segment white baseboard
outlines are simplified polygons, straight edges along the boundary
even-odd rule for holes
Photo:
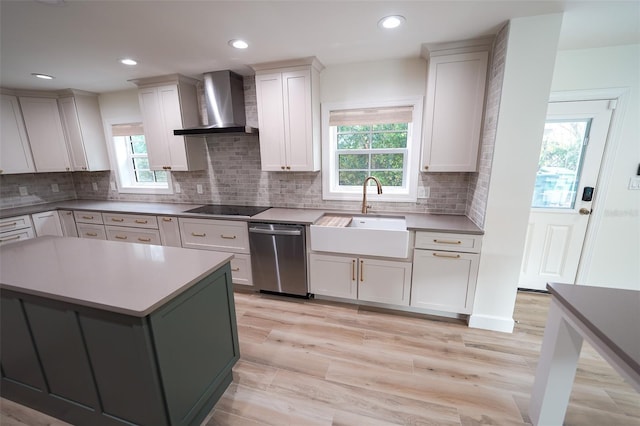
[[[469,323],[468,324],[470,328],[476,328],[502,332],[508,333],[512,333],[514,328],[515,323],[512,318],[481,315],[472,314],[469,319]]]

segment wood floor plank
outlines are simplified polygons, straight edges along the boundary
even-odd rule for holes
[[[514,314],[515,328],[513,333],[501,333],[469,328],[458,320],[435,320],[431,317],[400,314],[327,301],[294,299],[238,291],[235,295],[241,357],[233,371],[234,380],[204,423],[208,426],[307,425],[375,426],[401,424],[410,425],[529,425],[528,405],[546,321],[550,298],[548,294],[518,292]],[[640,426],[640,395],[585,341],[580,358],[565,424],[573,426]],[[67,424],[17,404],[0,398],[0,425],[62,426]]]

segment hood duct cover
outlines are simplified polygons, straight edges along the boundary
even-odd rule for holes
[[[204,73],[204,96],[208,122],[209,124],[205,126],[174,130],[174,135],[203,135],[217,133],[256,133],[257,129],[246,126],[243,80],[242,76],[228,70]]]

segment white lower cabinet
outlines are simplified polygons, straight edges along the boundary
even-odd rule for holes
[[[163,246],[182,247],[179,225],[177,217],[167,217],[163,216],[157,218],[160,235],[161,242]]]
[[[63,236],[72,237],[78,237],[78,232],[77,230],[73,212],[66,210],[59,210],[58,212],[62,229]]]
[[[104,225],[100,224],[88,223],[77,223],[77,229],[79,238],[86,238],[106,240],[107,239]]]
[[[310,291],[314,294],[388,304],[408,306],[410,298],[410,287],[412,266],[410,262],[405,262],[382,260],[360,257],[341,256],[312,253],[310,257]]]
[[[33,238],[35,235],[33,230],[31,218],[27,215],[11,217],[0,219],[0,246],[26,239]]]
[[[63,231],[58,211],[49,211],[31,214],[35,232],[37,237],[48,235],[59,236],[63,236]]]
[[[415,307],[459,314],[471,314],[475,292],[479,261],[479,254],[481,242],[481,236],[460,234],[443,234],[424,232],[416,232],[416,247],[414,254],[411,299],[410,306]]]
[[[231,260],[232,280],[234,284],[253,286],[248,233],[248,226],[246,222],[241,221],[185,218],[179,218],[180,235],[182,243],[182,247],[195,249],[221,251],[234,253],[235,257]]]

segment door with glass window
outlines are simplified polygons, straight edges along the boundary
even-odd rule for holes
[[[609,100],[601,101],[555,102],[549,104],[534,191],[519,282],[519,287],[545,291],[547,282],[575,283],[591,212],[598,195],[598,176],[606,142],[612,111]]]

